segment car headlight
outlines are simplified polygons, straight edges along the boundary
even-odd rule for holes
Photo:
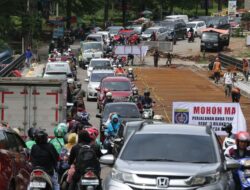
[[[220,178],[220,174],[218,171],[217,173],[205,176],[193,176],[186,180],[185,183],[192,186],[198,185],[209,184],[216,183]]]
[[[214,46],[218,46],[218,43],[214,43]]]
[[[128,173],[119,171],[119,170],[113,168],[111,174],[112,179],[116,181],[123,182],[127,182],[134,183],[134,181],[133,174]]]

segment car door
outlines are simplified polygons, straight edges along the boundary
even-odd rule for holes
[[[12,156],[12,158],[14,162],[12,166],[13,170],[13,174],[15,178],[16,189],[21,190],[26,190],[29,182],[31,167],[28,162],[28,157],[24,152],[24,148],[26,148],[26,145],[18,135],[14,133],[6,132],[6,134],[8,141],[9,147],[9,151]]]
[[[164,36],[164,28],[161,28],[157,31],[159,32],[158,39],[159,40],[164,40],[165,39]]]

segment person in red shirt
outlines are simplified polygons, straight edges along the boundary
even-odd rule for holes
[[[122,68],[121,64],[119,64],[117,69],[115,71],[116,76],[118,74],[124,74],[125,72],[126,71]]]

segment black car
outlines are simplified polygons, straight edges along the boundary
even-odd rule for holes
[[[165,27],[166,29],[167,27],[168,33],[168,37],[167,35],[168,40],[172,40],[175,32],[176,39],[179,39],[180,38],[184,40],[186,37],[187,26],[186,26],[185,22],[181,19],[176,19],[174,20],[165,20],[160,23],[160,25]]]
[[[102,142],[104,139],[103,134],[106,124],[107,120],[109,119],[110,113],[116,112],[115,113],[119,114],[122,121],[123,122],[131,121],[135,121],[142,120],[142,117],[136,104],[135,103],[127,102],[115,102],[113,103],[108,103],[106,106],[105,104],[104,112],[103,110],[102,114],[97,114],[96,117],[99,118],[100,118],[100,129],[101,131],[100,138]]]

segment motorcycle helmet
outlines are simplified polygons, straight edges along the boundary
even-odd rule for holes
[[[106,94],[107,98],[112,98],[112,93],[111,92],[107,92]]]
[[[71,52],[72,51],[71,48],[68,48],[68,52]]]
[[[136,87],[135,86],[132,90],[133,95],[138,95],[138,88]]]
[[[38,129],[32,127],[30,128],[29,128],[27,133],[28,133],[29,138],[32,140],[34,140],[35,134],[37,130]]]
[[[55,137],[61,138],[59,137],[64,137],[67,132],[67,125],[65,123],[61,123],[59,124],[58,125],[58,126],[54,128],[54,133]]]
[[[122,65],[120,64],[119,63],[118,68],[122,68]]]
[[[90,114],[86,112],[77,112],[76,116],[76,120],[84,124],[88,122],[90,118]]]
[[[133,72],[133,68],[129,67],[131,68],[128,68],[128,72],[132,73]]]
[[[230,123],[226,123],[228,124],[224,124],[226,125],[222,127],[222,130],[228,132],[226,133],[231,133],[232,129],[232,124]]]
[[[244,131],[241,131],[237,133],[235,138],[237,145],[240,141],[243,142],[248,142],[249,144],[250,140],[250,136],[249,133]]]
[[[74,83],[74,79],[70,78],[68,78],[67,81],[68,84],[73,84]]]
[[[77,88],[81,88],[82,86],[81,82],[77,82]]]
[[[96,139],[99,134],[99,132],[97,128],[95,127],[90,127],[85,129],[88,131],[89,135],[92,140],[96,140]]]
[[[150,96],[150,91],[149,90],[145,90],[144,92],[144,96]]]
[[[40,129],[41,130],[37,130],[35,134],[35,140],[36,144],[44,144],[48,142],[48,135],[44,130]]]

